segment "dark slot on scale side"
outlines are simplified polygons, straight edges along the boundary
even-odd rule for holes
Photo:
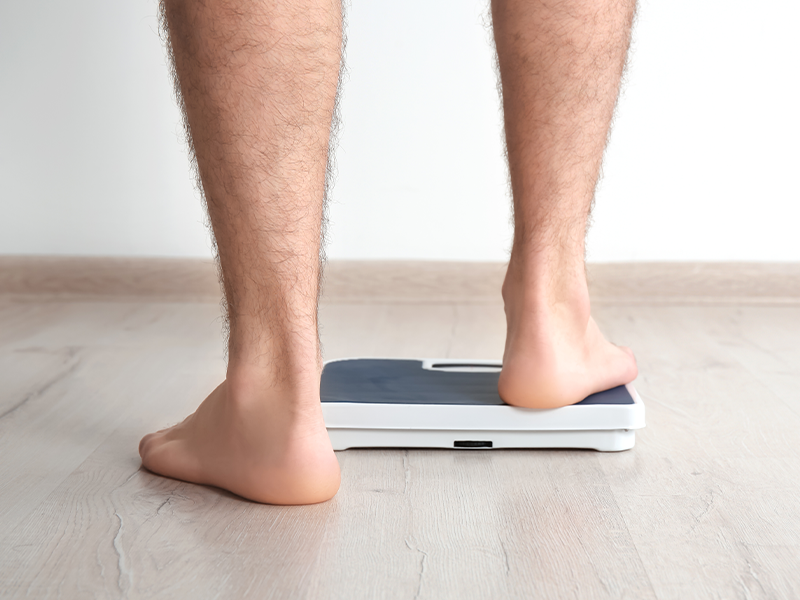
[[[463,440],[456,440],[453,444],[454,447],[459,448],[492,448],[493,446],[492,441]]]

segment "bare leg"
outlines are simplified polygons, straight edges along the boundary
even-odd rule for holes
[[[584,261],[586,227],[627,51],[635,0],[492,0],[492,14],[501,75],[509,164],[514,202],[515,236],[503,292],[508,328],[503,367],[499,384],[500,396],[508,403],[529,407],[555,407],[577,402],[589,394],[632,381],[638,373],[632,352],[606,342],[591,316]]]
[[[341,0],[294,0],[285,4],[271,0],[164,0],[175,62],[202,183],[219,252],[230,322],[229,359],[226,380],[180,425],[145,437],[139,445],[143,463],[151,471],[187,481],[218,486],[255,501],[282,504],[314,503],[332,498],[339,486],[339,468],[323,422],[319,398],[321,364],[316,324],[321,219],[329,136],[340,66]]]

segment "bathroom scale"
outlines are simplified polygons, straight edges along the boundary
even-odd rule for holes
[[[631,384],[593,394],[576,404],[554,409],[535,409],[514,407],[504,403],[496,390],[502,363],[495,361],[435,359],[354,358],[328,361],[324,365],[321,382],[321,397],[324,419],[334,449],[381,447],[481,449],[500,448],[583,448],[601,451],[619,451],[633,448],[635,441],[635,431],[645,426],[644,404]]]

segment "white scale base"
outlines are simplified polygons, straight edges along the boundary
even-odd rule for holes
[[[501,366],[497,361],[483,361],[444,359],[416,359],[423,372],[420,380],[407,359],[347,359],[326,363],[322,382],[323,414],[334,450],[373,447],[475,449],[518,448],[582,448],[603,451],[620,451],[632,448],[635,443],[635,431],[645,426],[644,404],[632,385],[599,394],[578,404],[555,409],[524,409],[503,404],[490,388]],[[452,395],[446,387],[441,397],[448,403],[438,403],[437,388],[426,387],[438,383],[456,382]],[[431,370],[452,374],[438,380],[432,378]],[[406,379],[397,370],[402,362],[410,376]],[[454,376],[453,373],[486,373],[482,376]],[[605,404],[603,394],[617,401]],[[465,393],[463,402],[457,396]],[[408,390],[407,399],[402,396]]]

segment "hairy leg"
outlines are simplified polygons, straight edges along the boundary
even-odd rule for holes
[[[573,404],[589,394],[632,381],[638,373],[632,352],[607,342],[592,319],[584,264],[586,228],[628,48],[636,0],[492,0],[492,14],[500,71],[515,225],[514,241],[503,291],[508,328],[503,367],[498,392],[506,402],[521,406],[543,408]]]
[[[162,0],[176,69],[193,147],[218,250],[229,320],[227,379],[180,425],[145,437],[139,446],[144,466],[154,472],[192,482],[218,486],[255,501],[282,504],[304,504],[328,500],[339,487],[339,468],[323,422],[319,396],[321,362],[317,329],[317,306],[320,266],[320,234],[330,130],[335,103],[341,56],[341,5],[339,0],[295,0],[286,4],[272,0]]]

